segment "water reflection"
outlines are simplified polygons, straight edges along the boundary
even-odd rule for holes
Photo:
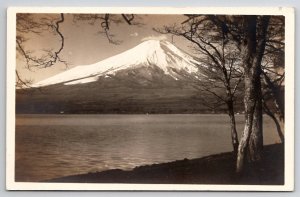
[[[16,181],[38,181],[58,177],[76,174],[99,171],[116,168],[125,169],[130,169],[136,166],[148,164],[165,162],[187,158],[196,158],[216,153],[231,151],[230,132],[227,115],[19,115],[16,120]],[[265,135],[265,144],[273,143],[279,140],[276,134],[275,129],[271,120],[265,117],[264,125]],[[241,132],[243,124],[243,116],[237,116],[237,128]]]

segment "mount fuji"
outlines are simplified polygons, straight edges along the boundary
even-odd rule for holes
[[[116,55],[94,64],[82,66],[78,66],[32,85],[35,87],[40,87],[58,84],[71,85],[89,83],[97,81],[102,77],[108,78],[116,76],[119,73],[127,73],[132,75],[136,74],[143,75],[144,78],[151,79],[155,74],[160,73],[176,80],[182,79],[184,77],[199,77],[198,66],[201,64],[193,58],[193,57],[182,51],[168,41],[150,40],[143,42],[135,47],[120,54]],[[133,70],[138,70],[142,68],[144,70],[136,73]]]
[[[148,40],[124,52],[106,59],[97,63],[89,65],[78,66],[36,83],[30,88],[17,90],[16,103],[16,113],[101,113],[105,114],[122,113],[130,114],[137,113],[202,113],[210,109],[204,104],[199,101],[200,94],[193,84],[196,80],[199,84],[204,75],[201,73],[201,69],[204,65],[190,55],[181,50],[174,45],[167,41]]]

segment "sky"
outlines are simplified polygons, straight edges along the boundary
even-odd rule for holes
[[[68,66],[59,63],[55,64],[49,68],[32,69],[30,70],[26,68],[26,62],[22,57],[17,55],[17,70],[23,79],[31,80],[34,83],[50,77],[73,67],[80,65],[87,65],[95,63],[127,50],[137,45],[146,40],[153,39],[168,40],[180,48],[188,52],[192,52],[187,42],[181,38],[169,35],[161,34],[153,30],[153,28],[161,28],[165,25],[179,24],[186,19],[184,15],[156,15],[152,14],[144,15],[137,15],[133,21],[139,25],[129,25],[126,23],[121,23],[117,24],[113,23],[110,26],[110,33],[114,34],[114,39],[121,42],[117,45],[109,43],[107,38],[104,34],[98,33],[101,29],[100,23],[91,24],[87,21],[78,21],[74,22],[72,14],[65,14],[65,20],[61,25],[60,29],[65,38],[65,45],[60,55],[63,60],[67,61]],[[60,45],[59,39],[61,38],[57,34],[49,33],[49,31],[45,31],[44,33],[38,34],[26,34],[27,40],[24,44],[25,49],[30,51],[38,56],[42,53],[44,49],[59,49]],[[59,20],[59,15],[54,14],[50,15],[40,14],[35,14],[35,17],[39,18],[46,17],[57,17]]]

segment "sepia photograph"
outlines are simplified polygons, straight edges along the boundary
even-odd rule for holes
[[[7,188],[11,190],[76,190],[80,189],[97,190],[210,190],[293,191],[294,147],[294,72],[294,10],[287,8],[222,8],[181,8],[12,8],[8,10],[7,121]]]

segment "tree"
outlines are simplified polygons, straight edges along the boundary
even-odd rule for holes
[[[245,126],[243,134],[240,141],[238,157],[237,158],[237,172],[242,172],[245,160],[245,156],[247,153],[248,162],[255,163],[260,161],[262,156],[263,141],[262,122],[262,103],[264,100],[262,97],[261,73],[263,73],[267,85],[271,91],[274,102],[281,117],[283,114],[283,102],[280,102],[281,85],[277,86],[275,81],[282,81],[284,77],[284,74],[279,74],[278,70],[271,69],[280,78],[278,78],[272,82],[267,79],[276,79],[273,77],[268,77],[270,70],[266,72],[267,68],[262,66],[261,64],[266,62],[268,56],[267,52],[277,63],[273,63],[273,66],[278,63],[279,62],[283,63],[283,59],[284,33],[284,18],[280,16],[228,16],[224,18],[218,17],[214,17],[214,19],[219,26],[227,30],[227,34],[230,39],[235,42],[238,48],[240,49],[244,72],[244,81],[245,91],[244,95],[245,117]],[[279,130],[279,135],[283,134]],[[271,19],[271,25],[268,24]]]
[[[280,138],[282,143],[284,143],[284,139],[283,130],[282,126],[284,122],[284,81],[285,77],[284,64],[284,38],[285,38],[284,34],[285,24],[283,16],[271,16],[269,26],[267,37],[266,47],[264,55],[262,62],[262,81],[264,86],[263,89],[263,107],[264,111],[274,122],[276,126],[278,134]]]
[[[261,74],[262,72],[268,88],[272,91],[271,97],[273,97],[278,110],[282,115],[282,106],[280,107],[278,96],[278,86],[274,85],[274,80],[272,83],[270,78],[261,65],[266,52],[270,52],[273,56],[277,58],[277,54],[269,50],[274,44],[282,45],[282,40],[277,40],[283,38],[282,33],[282,28],[283,24],[279,24],[275,33],[271,29],[268,32],[270,16],[220,16],[212,15],[208,16],[198,15],[186,15],[188,19],[184,21],[180,27],[173,26],[165,28],[165,33],[171,33],[185,38],[198,47],[200,54],[207,56],[210,61],[205,63],[213,68],[217,65],[220,69],[225,71],[229,67],[224,66],[231,59],[224,55],[226,50],[226,46],[230,46],[234,43],[239,52],[236,56],[240,56],[240,68],[244,74],[244,97],[245,119],[245,125],[238,149],[237,162],[237,172],[242,172],[246,156],[247,155],[248,161],[252,163],[259,162],[262,156],[263,141],[262,112],[263,100],[262,93]],[[230,83],[225,84],[226,89],[230,94]],[[272,21],[282,20],[282,18],[273,17]],[[226,72],[222,72],[224,79],[228,81],[226,76]],[[264,102],[265,111],[271,113],[266,107],[267,106]],[[229,113],[232,108],[228,105]],[[270,27],[276,29],[276,25]],[[189,26],[184,26],[188,22]],[[205,90],[211,91],[209,88]]]
[[[245,118],[245,125],[244,129],[239,146],[237,158],[237,172],[240,173],[244,170],[245,155],[248,154],[248,158],[250,162],[258,162],[261,158],[261,153],[263,145],[262,124],[262,106],[261,83],[260,77],[261,73],[261,64],[266,44],[266,37],[270,16],[243,16],[243,28],[245,35],[242,41],[241,46],[241,53],[243,61],[245,90],[244,96]]]
[[[182,37],[191,42],[193,47],[198,54],[197,57],[204,65],[199,65],[200,72],[202,73],[202,77],[195,81],[194,81],[197,85],[194,87],[202,92],[207,92],[214,96],[217,101],[224,103],[227,107],[227,112],[230,120],[231,132],[231,139],[234,152],[237,155],[238,147],[238,137],[236,129],[234,104],[237,90],[243,77],[243,72],[240,68],[240,64],[239,51],[235,44],[229,40],[227,35],[228,29],[218,23],[221,19],[217,20],[214,16],[200,15],[186,15],[187,19],[180,24],[182,25],[165,26],[164,29],[157,31]],[[219,17],[224,18],[224,16],[220,16]]]

